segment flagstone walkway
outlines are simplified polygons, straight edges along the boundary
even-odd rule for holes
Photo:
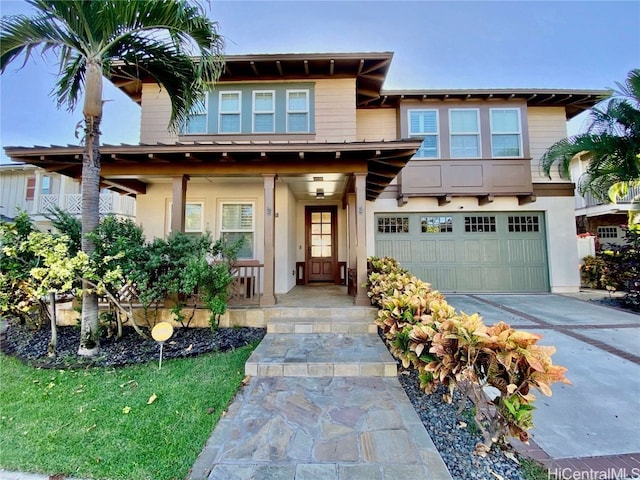
[[[371,309],[335,309],[316,309],[317,318],[299,317],[290,308],[279,318],[271,319],[267,335],[246,364],[246,372],[253,376],[236,397],[226,414],[219,422],[191,471],[189,480],[245,480],[249,479],[270,480],[360,480],[399,480],[403,479],[450,480],[451,476],[397,379],[395,363],[384,345],[370,325],[375,314]],[[277,333],[282,330],[302,333]]]

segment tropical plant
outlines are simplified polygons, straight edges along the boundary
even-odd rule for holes
[[[614,90],[590,111],[590,124],[586,132],[560,140],[550,147],[541,159],[541,166],[546,175],[550,175],[553,164],[557,165],[560,176],[570,180],[570,162],[579,153],[588,153],[590,161],[586,171],[579,180],[578,188],[581,193],[590,193],[600,200],[608,202],[612,188],[619,193],[640,180],[640,93],[640,68],[629,71],[625,84],[616,83],[618,89]]]
[[[170,127],[176,129],[183,124],[191,109],[204,95],[221,72],[222,37],[217,33],[217,24],[209,20],[201,7],[192,5],[186,0],[104,0],[82,1],[52,0],[27,0],[37,11],[36,16],[17,15],[2,18],[0,25],[0,71],[4,72],[9,64],[23,56],[25,63],[34,51],[53,51],[59,55],[59,74],[53,93],[59,106],[65,105],[72,111],[84,92],[84,151],[82,163],[82,250],[89,255],[95,247],[88,233],[94,231],[99,219],[100,158],[100,125],[102,117],[102,77],[109,78],[114,62],[121,62],[134,78],[151,77],[168,92],[172,105]],[[99,351],[97,294],[86,282],[84,288],[79,355],[94,356]]]
[[[431,289],[430,285],[408,274],[394,260],[373,258],[369,261],[372,268],[369,278],[371,296],[379,307],[377,323],[392,354],[401,361],[404,368],[417,369],[421,388],[427,393],[434,393],[439,384],[449,388],[443,399],[451,403],[456,387],[462,391],[462,403],[469,395],[475,402],[474,418],[484,440],[476,446],[475,453],[484,457],[494,443],[502,441],[507,434],[525,441],[529,438],[527,431],[533,426],[533,402],[535,398],[531,391],[533,387],[546,395],[551,395],[550,385],[555,382],[568,382],[564,375],[566,368],[552,364],[551,356],[556,349],[537,345],[539,335],[513,329],[503,321],[487,327],[478,314],[469,315],[457,311],[446,302],[442,294]],[[498,394],[487,405],[486,396],[487,387],[493,387]]]

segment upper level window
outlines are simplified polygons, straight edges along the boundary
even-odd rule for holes
[[[219,95],[219,133],[241,133],[241,91],[221,91]]]
[[[520,110],[515,108],[504,108],[502,109],[494,108],[490,109],[492,156],[495,157],[522,157]]]
[[[439,153],[438,148],[439,140],[438,111],[434,109],[428,110],[408,110],[409,120],[409,137],[423,137],[423,141],[421,146],[414,156],[414,158],[439,158]]]
[[[207,96],[200,101],[193,105],[187,119],[184,131],[184,133],[191,134],[206,133],[207,129]]]
[[[449,112],[450,142],[451,158],[480,158],[480,140],[479,113],[478,109],[451,109]]]
[[[275,130],[275,92],[271,90],[265,91],[255,90],[253,93],[253,122],[252,129],[254,133],[273,133]]]
[[[287,90],[286,95],[286,131],[289,133],[305,133],[309,132],[309,90]]]

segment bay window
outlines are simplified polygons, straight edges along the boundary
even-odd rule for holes
[[[423,141],[421,146],[414,156],[414,158],[439,158],[439,136],[438,111],[434,109],[421,110],[408,110],[409,120],[409,137],[422,137]]]
[[[491,133],[492,157],[522,157],[520,110],[515,108],[492,108],[490,111]]]
[[[478,158],[481,156],[480,149],[480,130],[479,113],[478,109],[449,109],[450,146],[451,158]]]

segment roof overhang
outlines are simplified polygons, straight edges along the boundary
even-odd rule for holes
[[[146,193],[146,178],[164,178],[185,175],[193,177],[243,177],[273,174],[285,176],[306,175],[314,173],[339,173],[343,174],[366,173],[366,200],[375,200],[396,176],[420,147],[421,141],[413,139],[392,141],[335,143],[284,142],[202,142],[146,145],[104,145],[100,147],[102,184],[118,191],[133,194]],[[75,178],[81,179],[83,148],[78,146],[5,147],[5,152],[13,160],[41,167],[46,170]]]
[[[403,101],[467,101],[516,100],[525,101],[529,106],[564,107],[568,120],[593,106],[611,93],[611,90],[587,90],[553,89],[450,89],[448,90],[384,90],[380,92],[380,97],[366,102],[361,106],[370,108],[389,107],[397,108]]]
[[[356,78],[357,105],[364,105],[374,99],[378,98],[393,56],[392,52],[369,53],[339,53],[228,55],[224,56],[225,67],[217,83],[244,81],[294,80],[338,78]],[[142,84],[155,82],[152,78],[139,71],[137,66],[117,62],[112,68],[110,81],[137,103],[141,104]]]

